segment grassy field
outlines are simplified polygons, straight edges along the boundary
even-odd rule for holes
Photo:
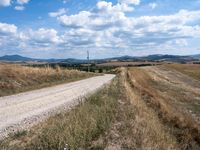
[[[101,144],[93,142],[97,140],[102,136],[105,136],[105,131],[111,127],[113,121],[116,117],[116,113],[118,108],[118,100],[121,96],[119,81],[118,78],[114,80],[111,86],[105,86],[104,88],[88,98],[80,100],[80,104],[78,106],[67,112],[63,112],[51,117],[46,121],[36,126],[29,132],[24,131],[14,134],[4,141],[0,142],[0,147],[7,150],[10,149],[53,149],[63,149],[66,143],[68,144],[70,149],[92,149],[98,148],[103,149],[106,145],[103,141]]]
[[[200,149],[200,112],[199,108],[200,102],[200,84],[195,77],[182,72],[175,68],[167,65],[160,66],[121,68],[116,71],[118,75],[111,83],[89,97],[81,100],[79,105],[69,111],[64,111],[31,128],[30,131],[22,131],[9,136],[10,137],[0,142],[0,147],[4,150],[33,149],[63,149],[66,143],[72,149],[90,149],[107,150],[124,149],[173,150],[196,150]],[[193,73],[196,74],[197,70],[193,67]],[[176,65],[176,66],[185,68],[185,65]]]
[[[199,97],[200,97],[199,88],[197,88],[197,84],[200,84],[200,83],[193,83],[192,79],[186,77],[179,74],[173,72],[173,69],[160,66],[161,67],[133,68],[128,69],[128,77],[134,91],[135,95],[141,100],[138,102],[146,104],[142,109],[146,107],[150,111],[157,115],[158,119],[162,125],[166,132],[163,132],[175,137],[173,141],[178,143],[180,149],[195,149],[195,150],[200,148],[200,124],[199,119],[200,115],[199,104],[200,104]],[[159,124],[156,124],[152,129],[159,129]],[[195,68],[192,72],[196,72]],[[183,66],[177,66],[180,68]],[[148,123],[148,127],[151,123]]]
[[[119,74],[110,85],[107,85],[96,93],[80,102],[78,106],[68,112],[63,112],[51,117],[46,121],[34,127],[29,131],[21,131],[0,142],[0,147],[4,150],[12,150],[31,149],[29,150],[43,149],[62,150],[65,144],[68,144],[69,148],[73,150],[78,149],[96,149],[101,150],[105,149],[109,150],[122,149],[148,149],[153,150],[158,149],[162,150],[169,149],[178,149],[176,141],[169,133],[165,133],[165,130],[155,113],[147,108],[142,101],[137,103],[134,102],[135,98],[132,94],[131,89],[127,82],[125,70],[119,70]]]
[[[132,131],[132,136],[136,137],[137,144],[135,149],[146,149],[153,150],[157,149],[162,150],[170,149],[171,150],[176,150],[180,149],[180,147],[177,142],[175,137],[170,133],[170,129],[166,128],[164,124],[161,122],[159,117],[157,113],[153,109],[148,106],[146,102],[143,98],[142,95],[144,94],[141,89],[141,85],[138,84],[138,80],[135,78],[140,78],[140,83],[145,86],[146,85],[141,82],[147,82],[142,78],[146,77],[146,74],[143,74],[139,73],[138,75],[138,68],[134,68],[133,70],[132,68],[127,70],[125,75],[127,96],[128,95],[129,96],[133,106],[134,106],[135,112],[135,118],[134,125]]]
[[[83,72],[75,70],[71,70],[61,69],[60,67],[56,67],[55,69],[48,67],[43,68],[39,68],[27,67],[15,64],[5,64],[1,63],[0,66],[0,96],[4,96],[13,94],[30,90],[51,86],[57,84],[69,82],[78,80],[94,76],[94,74],[90,73]]]
[[[171,65],[166,65],[166,66],[182,73],[192,77],[198,80],[200,80],[200,65],[198,64],[194,65],[196,64],[181,64],[183,65],[177,64],[169,64]]]
[[[125,62],[121,62],[117,61],[115,62],[111,62],[105,63],[97,64],[97,66],[110,66],[121,67],[125,66],[123,67],[130,66],[148,66],[159,65],[163,63],[153,62],[147,62],[143,61],[145,62],[139,61],[141,62],[137,61],[139,62],[127,62],[129,61]]]

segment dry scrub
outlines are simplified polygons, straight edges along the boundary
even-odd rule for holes
[[[137,68],[130,68],[128,69],[121,69],[117,71],[119,75],[114,80],[112,84],[99,91],[83,101],[76,107],[68,112],[63,112],[55,116],[51,117],[46,121],[35,127],[28,132],[21,132],[9,137],[9,138],[4,141],[0,142],[0,146],[4,149],[63,149],[65,144],[68,144],[70,149],[96,149],[117,150],[121,149],[146,150],[177,150],[181,149],[186,150],[199,150],[199,126],[191,115],[191,114],[181,110],[185,110],[183,106],[179,107],[178,103],[174,103],[174,98],[178,101],[182,99],[182,95],[173,93],[173,88],[162,87],[163,83],[153,78],[148,70]]]
[[[68,144],[70,149],[91,149],[97,147],[104,147],[104,144],[100,146],[96,145],[92,142],[99,138],[99,137],[104,135],[105,131],[109,129],[115,117],[116,112],[118,103],[117,102],[121,94],[118,84],[119,84],[118,80],[116,79],[111,86],[105,86],[105,88],[99,91],[88,98],[81,100],[79,105],[68,112],[63,112],[51,117],[46,121],[35,127],[28,132],[22,134],[18,133],[5,140],[0,143],[0,147],[7,150],[10,149],[16,149],[14,150],[21,149],[50,149],[52,150],[63,149],[65,144]]]
[[[131,105],[130,100],[126,94],[126,93],[124,84],[125,80],[119,76],[115,78],[111,85],[105,87],[101,90],[94,94],[90,97],[79,103],[81,104],[68,112],[63,112],[55,116],[50,118],[43,123],[35,127],[29,132],[21,132],[14,135],[5,140],[0,143],[0,147],[7,150],[15,149],[63,149],[65,144],[68,144],[70,149],[97,149],[101,150],[105,149],[109,150],[126,149],[137,149],[142,147],[147,148],[141,141],[141,136],[142,132],[138,133],[137,131],[143,129],[135,123],[135,109],[133,105]],[[159,141],[152,141],[156,145],[161,145],[156,143]],[[151,147],[151,145],[147,145],[152,149],[158,146]],[[150,139],[152,137],[147,137]]]
[[[200,148],[200,130],[199,125],[192,116],[192,115],[188,113],[185,111],[186,107],[181,107],[176,102],[175,104],[174,100],[178,101],[179,100],[181,101],[184,97],[185,96],[180,93],[176,92],[176,95],[173,91],[170,86],[172,84],[169,84],[167,88],[166,86],[163,92],[163,88],[164,84],[160,81],[158,81],[151,76],[149,74],[145,69],[134,68],[130,68],[128,73],[128,77],[133,88],[139,97],[148,107],[150,109],[154,110],[154,111],[160,119],[161,121],[165,126],[168,132],[169,132],[176,137],[176,141],[180,144],[181,149],[195,149],[195,150]],[[173,80],[168,82],[173,83]],[[153,128],[158,129],[156,126]],[[183,106],[185,105],[180,105]]]
[[[198,80],[200,80],[200,65],[198,64],[181,64],[183,65],[177,64],[171,64],[169,65],[165,65],[168,67],[174,69],[178,71],[194,78]]]
[[[35,89],[49,86],[61,83],[73,81],[86,78],[89,77],[94,76],[94,74],[82,72],[76,70],[72,70],[60,69],[62,68],[58,67],[55,69],[49,67],[43,68],[37,68],[22,66],[15,64],[0,64],[0,96],[4,96],[12,94],[26,91]]]
[[[145,100],[144,102],[141,96],[141,92],[136,85],[139,86],[136,80],[133,79],[137,78],[141,78],[139,79],[143,80],[144,75],[135,73],[136,70],[134,68],[134,72],[127,72],[124,75],[126,91],[126,93],[129,97],[133,106],[134,106],[135,118],[134,122],[131,129],[132,131],[128,134],[131,134],[134,138],[135,136],[135,144],[134,149],[155,150],[157,149],[162,150],[174,150],[179,149],[179,147],[174,136],[170,134],[170,131],[163,125],[158,116],[157,113],[155,113],[153,109],[149,108]],[[134,78],[131,78],[133,74]]]

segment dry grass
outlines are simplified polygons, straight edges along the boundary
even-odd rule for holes
[[[95,75],[91,73],[82,72],[75,70],[70,70],[62,69],[58,67],[55,69],[49,67],[43,68],[35,68],[22,66],[15,64],[0,64],[0,96],[4,96],[12,94],[26,91],[35,89],[49,86],[65,82],[68,82],[86,78],[90,77]]]
[[[61,112],[61,113],[51,117],[46,121],[38,125],[26,134],[22,134],[18,133],[17,136],[12,136],[4,141],[0,142],[0,147],[7,150],[12,149],[16,150],[27,149],[33,150],[36,149],[50,149],[52,150],[63,149],[65,144],[68,144],[70,149],[93,149],[101,147],[104,148],[106,144],[97,145],[92,142],[105,134],[105,131],[109,129],[116,115],[117,107],[118,103],[117,102],[121,94],[118,84],[119,84],[118,79],[114,80],[111,86],[105,86],[105,88],[99,91],[93,95],[81,101],[79,105],[71,110],[67,112]]]
[[[148,107],[147,103],[143,100],[141,96],[142,92],[140,89],[141,88],[139,84],[145,85],[145,87],[149,86],[144,84],[145,82],[145,78],[148,77],[146,74],[138,74],[138,70],[136,67],[133,72],[128,71],[125,77],[126,79],[126,89],[127,93],[126,94],[130,97],[133,107],[134,105],[135,118],[131,133],[135,138],[135,144],[134,149],[142,149],[153,150],[157,149],[162,150],[173,150],[180,149],[174,136],[170,134],[170,130],[163,125],[159,118],[157,114],[152,108]],[[134,80],[138,78],[140,83],[136,80]]]
[[[109,62],[105,63],[97,64],[97,66],[116,66],[120,67],[125,66],[138,66],[153,65],[159,65],[162,63],[152,62],[148,62],[142,61],[144,62],[140,61],[142,62],[121,62],[117,61],[115,62]]]
[[[185,108],[184,107],[180,108],[176,103],[173,103],[174,98],[176,100],[183,99],[183,95],[180,93],[175,95],[172,90],[165,90],[163,94],[163,90],[160,91],[162,84],[160,81],[156,82],[145,70],[137,68],[131,68],[133,69],[129,69],[129,73],[128,76],[134,89],[137,93],[138,94],[140,99],[143,100],[148,107],[154,110],[154,111],[163,123],[171,133],[171,134],[175,136],[180,145],[181,149],[198,149],[200,145],[200,129],[197,122],[194,119],[191,115],[181,110],[185,110]],[[170,89],[170,87],[166,88],[165,89]]]
[[[28,132],[18,133],[5,140],[0,143],[0,147],[7,150],[16,149],[63,149],[64,145],[67,143],[71,149],[104,149],[108,150],[121,149],[164,149],[164,147],[171,148],[175,148],[175,146],[163,143],[166,137],[159,139],[156,135],[156,142],[152,137],[154,136],[154,132],[149,133],[151,129],[148,129],[149,132],[147,132],[146,126],[148,126],[147,122],[144,122],[144,118],[141,118],[143,121],[137,119],[143,116],[138,115],[138,107],[136,110],[135,106],[130,103],[131,102],[125,88],[125,80],[124,76],[118,76],[112,83],[111,85],[104,87],[104,88],[85,100],[85,101],[75,108],[68,112],[63,112],[55,116],[51,117],[46,121],[32,129]],[[145,139],[144,136],[148,136]]]
[[[177,99],[181,98],[181,95],[175,95],[168,90],[167,93],[165,96],[162,92],[161,83],[155,81],[147,71],[139,68],[131,68],[127,70],[125,69],[118,70],[118,74],[120,74],[112,83],[83,101],[80,101],[79,105],[70,111],[61,113],[51,117],[46,121],[34,127],[28,132],[22,132],[18,133],[1,142],[0,143],[0,147],[7,150],[18,149],[63,149],[65,144],[69,145],[70,149],[104,149],[109,150],[122,149],[167,150],[175,150],[182,149],[186,150],[195,149],[193,150],[199,149],[199,128],[196,123],[189,114],[182,112],[178,105],[171,102],[175,99],[170,99],[167,95],[171,95]]]
[[[182,73],[194,78],[198,80],[200,80],[200,65],[198,64],[171,64],[169,65],[165,65],[168,67],[172,69],[174,69]]]

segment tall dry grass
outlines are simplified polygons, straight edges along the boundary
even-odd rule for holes
[[[130,68],[127,72],[125,68],[117,71],[120,76],[113,81],[111,85],[104,88],[83,101],[75,108],[68,112],[63,112],[55,116],[51,117],[46,121],[27,132],[18,133],[14,136],[0,143],[0,147],[7,150],[16,149],[63,149],[65,144],[68,144],[70,149],[104,149],[108,150],[113,149],[129,149],[162,150],[195,149],[195,143],[194,145],[196,135],[195,130],[191,132],[193,128],[189,128],[186,120],[182,118],[187,116],[180,116],[179,112],[158,93],[154,87],[154,82],[149,74],[143,70],[138,68]]]
[[[0,96],[4,96],[16,93],[34,89],[40,88],[57,84],[65,82],[68,82],[86,78],[90,77],[95,75],[91,73],[81,72],[76,70],[72,70],[62,69],[60,67],[56,67],[55,69],[49,67],[41,68],[36,68],[23,66],[15,64],[0,64]]]
[[[131,84],[133,88],[138,94],[140,98],[149,108],[153,109],[156,114],[166,127],[170,130],[171,134],[175,136],[177,141],[182,149],[198,149],[200,145],[200,130],[199,126],[195,120],[188,114],[181,110],[178,105],[177,105],[170,100],[173,100],[169,98],[171,94],[173,98],[177,99],[181,99],[182,94],[177,94],[175,98],[173,94],[169,92],[171,91],[166,91],[168,96],[164,96],[167,94],[162,94],[162,92],[159,92],[159,88],[161,83],[154,80],[151,77],[145,70],[138,68],[131,68],[130,70],[129,68],[128,76]],[[182,108],[182,110],[186,109]]]
[[[32,150],[36,149],[47,150],[63,150],[65,145],[68,144],[70,150],[83,149],[105,149],[105,143],[101,143],[101,145],[92,143],[101,136],[105,136],[105,131],[109,129],[116,115],[118,100],[121,94],[120,89],[118,85],[119,84],[118,79],[115,79],[110,86],[108,85],[94,94],[80,102],[80,104],[71,110],[67,112],[64,111],[56,115],[49,118],[49,119],[33,128],[28,132],[23,134],[19,133],[4,140],[0,142],[0,146],[2,150],[20,150],[25,149]]]
[[[129,133],[133,138],[134,136],[134,145],[133,149],[158,150],[156,149],[163,150],[176,150],[180,149],[175,137],[174,136],[170,134],[170,132],[163,124],[160,120],[157,114],[153,109],[149,108],[145,101],[143,100],[141,96],[142,92],[137,90],[137,86],[138,82],[135,78],[139,78],[140,79],[140,83],[144,83],[145,82],[144,75],[146,78],[146,75],[142,74],[138,74],[135,71],[130,74],[130,70],[126,71],[125,69],[124,78],[125,82],[126,94],[129,98],[133,107],[135,116],[135,118],[131,128],[129,129]]]
[[[198,80],[200,80],[200,65],[198,64],[170,64],[165,66],[168,66],[166,67],[173,69],[189,76],[194,78]]]

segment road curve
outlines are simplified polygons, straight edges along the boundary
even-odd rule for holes
[[[80,97],[82,97],[94,92],[105,84],[110,82],[116,75],[107,74],[102,76],[98,76],[82,80],[65,84],[55,86],[41,89],[27,92],[14,95],[10,96],[0,97],[0,139],[7,136],[10,132],[14,132],[20,130],[26,129],[34,124],[39,121],[48,116],[53,112],[60,110],[60,108],[68,108],[75,105]]]

